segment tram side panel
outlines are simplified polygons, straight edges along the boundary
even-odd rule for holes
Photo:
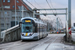
[[[43,34],[43,37],[47,36],[46,35],[46,28],[45,27],[47,26],[43,25],[43,30],[42,28],[43,32],[42,30]]]
[[[41,38],[48,36],[47,35],[47,26],[43,24],[38,24],[39,32],[40,39]]]

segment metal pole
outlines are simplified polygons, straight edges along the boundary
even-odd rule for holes
[[[57,30],[56,30],[58,33],[58,17],[56,18],[57,22]]]
[[[33,11],[33,18],[35,18],[35,11]]]
[[[58,21],[58,27],[59,25],[58,29],[59,27],[59,33],[60,31],[60,21]]]
[[[5,29],[7,29],[6,22],[5,13],[4,15],[4,10],[2,2],[2,0],[0,0],[1,4],[1,6],[4,18],[4,23],[5,21],[4,25]],[[0,36],[1,34],[1,30],[0,31]],[[0,25],[1,25],[1,24],[0,23]],[[0,28],[1,29],[1,26]]]
[[[38,10],[66,10],[66,8],[53,8],[51,9],[35,9]]]
[[[65,37],[68,42],[68,22],[67,11],[67,7],[66,9],[66,37]]]
[[[2,2],[2,0],[1,0],[2,10],[4,18],[5,25],[4,23],[5,29],[7,29],[6,22],[5,13],[4,15],[4,10]]]
[[[16,24],[16,0],[15,1],[15,26]]]
[[[39,13],[41,14],[33,12],[37,15],[55,15],[53,14],[60,15],[66,15],[66,13]]]
[[[1,37],[1,13],[0,15],[0,39]],[[1,3],[1,0],[0,1]]]
[[[68,0],[68,36],[69,34],[68,39],[70,43],[72,39],[71,38],[71,0]]]
[[[22,6],[22,19],[23,17],[23,4]]]
[[[0,18],[0,39],[1,37],[1,16]]]

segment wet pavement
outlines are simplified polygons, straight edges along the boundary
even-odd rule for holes
[[[21,40],[19,41],[12,42],[1,44],[0,45],[0,50],[75,50],[75,45],[71,44],[65,43],[63,38],[65,34],[50,34],[45,38],[41,39],[37,41],[26,41],[22,42]]]
[[[75,33],[72,33],[72,39],[75,43]]]

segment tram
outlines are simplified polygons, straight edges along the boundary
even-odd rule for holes
[[[47,30],[47,23],[43,22],[42,20],[31,17],[26,17],[22,18],[20,23],[18,24],[22,26],[20,26],[21,28],[21,38],[22,42],[24,40],[40,40],[38,39],[43,38],[47,36],[48,35]]]

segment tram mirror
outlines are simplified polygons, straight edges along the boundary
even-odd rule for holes
[[[22,22],[19,22],[19,28],[21,23],[22,25]]]

